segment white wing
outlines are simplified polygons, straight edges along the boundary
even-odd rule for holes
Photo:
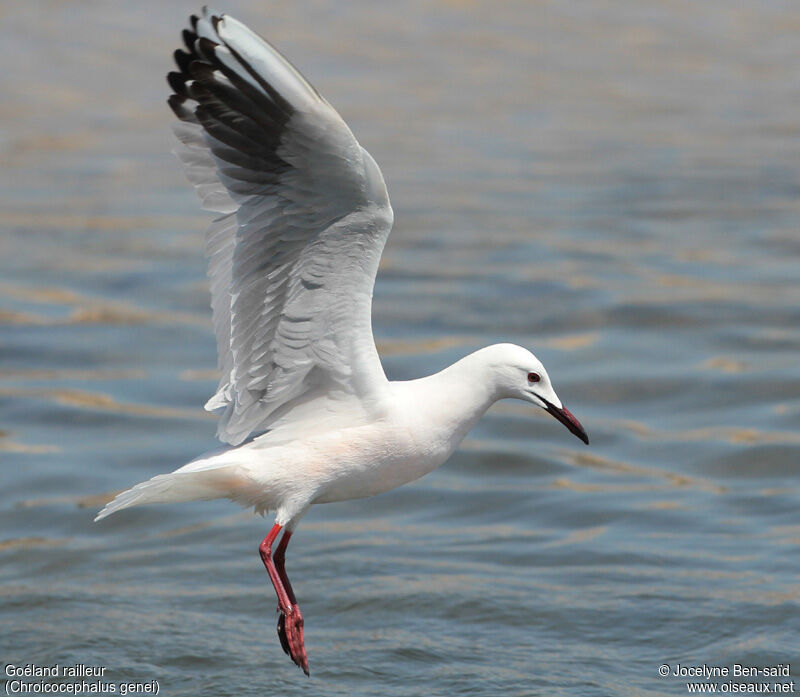
[[[205,208],[221,214],[210,227],[206,240],[213,313],[222,379],[206,409],[222,411],[217,436],[232,444],[240,443],[251,433],[267,430],[292,409],[303,411],[311,400],[357,398],[357,404],[368,406],[378,400],[386,380],[372,339],[371,297],[380,255],[394,219],[382,175],[371,156],[362,149],[340,116],[273,47],[234,18],[205,10],[183,34],[187,50],[174,53],[179,70],[167,76],[174,93],[168,102],[182,122],[174,128],[182,144],[177,152]]]

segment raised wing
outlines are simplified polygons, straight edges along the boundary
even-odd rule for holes
[[[205,208],[220,214],[209,229],[206,240],[213,313],[222,377],[217,391],[205,408],[222,411],[217,435],[228,443],[239,444],[251,433],[267,430],[282,416],[312,400],[357,397],[358,404],[375,404],[386,381],[371,334],[371,296],[380,255],[394,219],[382,175],[371,156],[362,149],[340,116],[276,49],[233,17],[204,10],[202,17],[191,17],[191,28],[183,31],[186,49],[174,52],[179,71],[168,74],[173,93],[168,103],[181,121],[174,129],[182,144],[177,152]]]

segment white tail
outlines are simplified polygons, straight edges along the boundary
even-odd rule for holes
[[[94,521],[98,521],[111,514],[123,509],[144,504],[182,502],[223,498],[229,498],[247,504],[251,503],[244,494],[251,482],[240,465],[232,464],[213,464],[202,460],[193,462],[171,473],[158,475],[119,494],[100,511]]]

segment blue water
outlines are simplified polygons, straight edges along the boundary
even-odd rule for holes
[[[797,4],[773,1],[517,3],[228,3],[225,8],[271,38],[334,104],[385,173],[396,217],[375,291],[374,329],[389,377],[402,380],[433,372],[475,348],[498,340],[522,343],[543,359],[561,397],[593,438],[588,449],[551,418],[522,403],[496,404],[445,466],[417,483],[372,499],[316,507],[305,517],[289,549],[288,567],[305,614],[310,680],[282,654],[275,632],[275,599],[256,550],[270,523],[222,502],[134,509],[94,525],[92,516],[113,493],[214,448],[214,420],[201,409],[217,382],[202,246],[205,218],[173,157],[164,76],[191,4],[7,2],[0,29],[6,64],[2,72],[0,228],[0,663],[103,666],[110,682],[157,680],[163,695],[685,695],[687,678],[658,676],[659,666],[799,665],[800,362],[800,96]]]

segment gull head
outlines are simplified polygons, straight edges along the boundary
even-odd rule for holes
[[[548,374],[541,362],[528,349],[512,344],[497,344],[483,350],[493,376],[498,399],[507,398],[515,398],[532,403],[542,408],[565,426],[568,430],[585,443],[589,443],[588,435],[580,423],[569,410],[565,408],[554,390]]]

